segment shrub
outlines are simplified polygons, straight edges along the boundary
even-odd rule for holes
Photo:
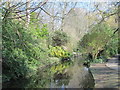
[[[115,34],[107,44],[104,49],[104,50],[101,54],[101,56],[104,56],[106,58],[113,56],[117,54],[118,54],[118,50],[119,44],[118,45],[119,39],[118,38],[118,34]]]
[[[52,36],[52,46],[60,46],[64,45],[69,41],[68,37],[66,33],[62,31],[55,31]]]
[[[100,24],[102,25],[95,25],[92,29],[91,33],[88,33],[85,35],[84,36],[82,39],[82,40],[79,41],[78,46],[78,47],[81,52],[89,55],[89,53],[92,57],[92,59],[97,59],[98,55],[100,52],[101,51],[103,50],[106,44],[110,41],[113,31],[109,26],[105,24]]]
[[[103,63],[105,61],[102,59],[94,59],[92,63]]]
[[[50,46],[49,52],[50,56],[61,58],[66,58],[71,56],[71,54],[60,47],[58,46],[52,47],[54,46]]]
[[[37,69],[40,66],[38,65],[42,65],[46,64],[43,62],[47,62],[48,59],[47,58],[48,53],[47,52],[45,46],[46,43],[43,43],[45,37],[47,37],[47,30],[45,25],[42,29],[33,30],[34,32],[28,30],[22,27],[25,27],[17,21],[9,20],[11,19],[4,18],[2,25],[3,32],[2,33],[2,45],[3,43],[2,49],[3,69],[3,81],[7,81],[11,79],[16,79],[20,77],[28,77],[36,73]]]

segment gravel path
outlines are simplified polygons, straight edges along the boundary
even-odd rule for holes
[[[118,70],[119,72],[120,68],[120,54],[117,54],[117,55],[107,60],[109,61],[106,63],[106,66],[110,68],[111,69]]]
[[[116,70],[110,69],[110,68],[105,65],[107,64],[102,63],[104,64],[95,64],[91,65],[91,67],[90,68],[95,80],[95,88],[120,88],[120,81],[119,83],[120,77],[118,75],[118,71]]]
[[[120,65],[119,60],[120,54],[118,55],[115,56],[115,57],[108,59],[108,62],[107,63],[97,64],[92,64],[90,68],[95,80],[95,88],[119,88],[120,90],[120,75],[119,77],[120,73],[119,71],[120,71],[119,63]]]

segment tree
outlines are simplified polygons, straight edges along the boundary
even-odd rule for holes
[[[60,46],[64,45],[69,41],[68,37],[66,33],[62,31],[55,31],[52,36],[52,45],[55,46]]]
[[[101,24],[99,25],[95,25],[93,29],[92,27],[92,32],[91,33],[87,33],[82,39],[83,40],[79,41],[78,48],[79,46],[80,52],[82,52],[86,54],[90,54],[92,57],[92,59],[96,59],[100,51],[104,50],[105,45],[109,42],[110,38],[111,37],[113,32],[111,28],[105,24]]]
[[[26,0],[26,26],[27,28],[30,22],[30,0]]]
[[[41,16],[45,16],[47,17],[43,19],[45,20],[41,20],[45,23],[47,23],[44,21],[50,21],[48,22],[47,22],[49,27],[51,28],[49,29],[55,31],[53,30],[58,30],[65,31],[63,29],[65,28],[63,28],[65,24],[64,25],[64,20],[67,15],[74,9],[77,3],[75,2],[58,2],[56,3],[47,3],[46,6],[42,7],[41,6],[41,11],[42,9],[44,13],[41,13]]]
[[[109,22],[112,17],[112,21],[114,21],[111,23],[115,22],[115,23],[113,24],[118,25],[118,19],[119,21],[118,16],[119,12],[120,14],[120,8],[119,10],[120,4],[119,0],[118,2],[106,2],[102,3],[96,2],[98,3],[93,4],[95,9],[94,9],[92,13],[95,13],[98,17],[97,22],[95,23],[99,24],[103,22],[108,22],[106,23],[110,24],[110,22]],[[94,24],[93,24],[89,27],[94,26]],[[116,26],[115,29],[116,31]],[[103,9],[104,8],[106,9]]]

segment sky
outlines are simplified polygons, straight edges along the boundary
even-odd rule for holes
[[[48,2],[116,2],[120,1],[120,0],[48,0]],[[11,1],[17,1],[15,2],[21,1],[25,2],[27,0],[8,0]],[[45,0],[34,0],[32,1],[37,2],[43,1]],[[7,0],[1,0],[4,1],[9,1]]]
[[[116,2],[120,1],[120,0],[49,0],[46,2],[80,2],[75,6],[78,8],[83,8],[89,10],[93,10],[94,9],[92,5],[92,3],[97,2]],[[1,0],[3,1],[7,1],[16,2],[20,2],[18,1],[22,2],[26,2],[26,0]],[[35,3],[39,2],[38,3],[42,1],[42,2],[46,0],[30,0],[33,2],[37,2]]]
[[[95,3],[99,2],[103,3],[101,2],[110,2],[114,1],[115,2],[120,1],[120,0],[48,0],[48,2],[56,2],[54,3],[61,2],[72,2],[70,1],[75,2],[75,1],[78,2],[76,6],[74,7],[76,8],[80,8],[84,9],[88,11],[90,11],[94,10],[94,3],[97,2]],[[9,1],[13,2],[11,1],[16,2],[26,2],[26,0],[10,0]],[[31,0],[29,1],[36,2],[36,4],[40,2],[46,1],[44,0]],[[108,6],[103,5],[102,9],[105,10],[107,7]],[[56,9],[59,10],[60,8],[60,10],[62,9],[58,6],[55,7],[59,9]],[[50,14],[51,12],[51,10],[50,12],[48,7],[47,6],[48,9],[46,9]],[[68,11],[72,6],[72,5],[68,7]],[[8,0],[4,0],[4,1],[8,1]],[[59,16],[62,14],[58,15],[60,14],[57,15]],[[24,5],[23,9],[25,7]],[[44,17],[47,18],[47,17],[48,16]],[[21,9],[22,9],[22,8],[21,7]],[[38,11],[37,10],[37,12],[38,12]]]

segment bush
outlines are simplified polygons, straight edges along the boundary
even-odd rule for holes
[[[62,58],[66,58],[71,56],[71,54],[60,47],[58,46],[52,47],[54,46],[50,46],[49,52],[50,56],[55,57]]]
[[[102,59],[94,59],[92,63],[103,63],[105,61]]]
[[[88,33],[85,35],[84,36],[78,43],[78,48],[80,51],[81,52],[85,54],[91,55],[92,60],[93,59],[97,59],[100,52],[100,51],[104,50],[104,48],[109,41],[110,41],[113,31],[108,25],[104,24],[99,24],[101,25],[95,25],[92,29],[91,33]]]
[[[55,31],[52,36],[52,46],[60,46],[64,45],[69,41],[68,37],[66,33],[62,31]]]
[[[118,45],[119,39],[118,38],[118,34],[115,34],[107,44],[105,47],[104,51],[101,53],[101,56],[104,56],[106,58],[113,56],[117,54],[118,54],[118,50],[119,44]]]
[[[9,81],[11,79],[16,79],[20,77],[28,77],[36,73],[39,66],[39,65],[43,65],[45,64],[44,62],[48,63],[47,62],[47,56],[48,54],[46,50],[48,49],[44,47],[46,43],[43,43],[45,37],[47,37],[47,30],[45,25],[42,29],[32,30],[35,32],[30,31],[27,29],[23,28],[24,26],[17,21],[9,20],[11,19],[4,18],[3,22],[2,23],[2,30],[3,28],[2,37],[2,45],[3,43],[2,49],[3,69],[3,81]]]

